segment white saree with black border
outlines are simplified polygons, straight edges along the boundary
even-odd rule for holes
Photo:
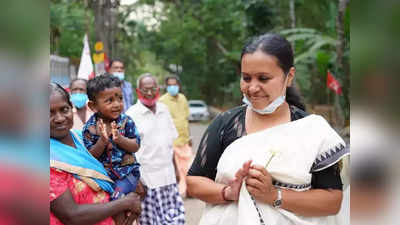
[[[269,161],[267,169],[273,178],[273,184],[282,188],[301,192],[311,189],[312,173],[323,170],[335,164],[350,153],[342,138],[335,132],[324,118],[313,114],[300,119],[283,124],[241,137],[232,143],[225,149],[218,163],[215,182],[226,184],[233,179],[235,174],[242,166],[244,162],[251,159],[254,164],[266,166]],[[283,209],[277,209],[267,204],[252,199],[243,182],[240,192],[239,201],[225,204],[207,204],[199,224],[204,225],[293,225],[339,225],[338,221],[343,221],[333,218],[336,216],[316,217],[304,217]]]

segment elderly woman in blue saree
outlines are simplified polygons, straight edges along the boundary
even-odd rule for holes
[[[189,195],[201,199],[207,203],[199,225],[242,225],[246,224],[291,225],[320,225],[337,224],[333,217],[340,211],[343,187],[340,172],[339,161],[350,153],[341,137],[334,131],[323,117],[316,115],[308,115],[300,98],[291,85],[295,75],[293,55],[290,43],[278,34],[269,33],[252,39],[243,48],[241,58],[241,77],[240,84],[244,105],[232,109],[219,115],[208,128],[203,137],[191,168],[187,177]]]
[[[131,224],[137,218],[141,210],[140,196],[135,193],[128,194],[126,197],[110,202],[109,197],[113,192],[113,182],[108,176],[102,164],[93,157],[85,148],[80,134],[72,130],[73,120],[72,105],[69,99],[69,95],[60,85],[52,83],[49,87],[50,91],[50,190],[49,194],[50,206],[50,224],[80,224],[84,225],[93,224],[109,225],[114,224]]]

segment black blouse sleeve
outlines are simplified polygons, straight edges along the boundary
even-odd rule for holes
[[[312,174],[312,179],[311,184],[313,189],[331,189],[342,190],[343,186],[342,181],[340,175],[339,164],[337,163],[327,168],[320,171],[314,172]]]
[[[207,129],[202,138],[197,152],[194,160],[191,167],[188,172],[188,176],[202,176],[207,177],[214,180],[216,175],[218,162],[223,152],[221,138],[221,132],[223,129],[223,114],[220,114],[211,124]]]

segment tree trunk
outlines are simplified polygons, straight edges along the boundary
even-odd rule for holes
[[[115,8],[111,8],[109,12],[110,14],[109,19],[110,17],[110,26],[109,41],[110,51],[109,56],[112,58],[119,57],[119,52],[117,47],[116,36],[117,32],[118,34],[118,26],[117,28],[118,23],[117,19],[118,15],[118,10]]]
[[[343,55],[345,47],[344,26],[344,18],[346,10],[347,5],[349,1],[350,0],[338,0],[338,13],[336,21],[337,40],[336,50],[337,56],[336,60],[337,68],[337,73],[344,73],[343,62]],[[336,109],[338,116],[338,124],[342,129],[345,125],[346,119],[343,111],[340,105],[337,101],[339,100],[339,98],[335,98],[335,104],[337,111]],[[348,95],[349,79],[347,75],[346,76],[342,76],[343,78],[343,97],[345,98],[346,106],[348,102]]]
[[[295,5],[295,0],[290,0],[289,5],[289,10],[290,22],[290,26],[292,29],[296,28],[296,22]],[[297,92],[301,95],[302,95],[301,91],[297,82],[296,75],[293,81],[293,85]],[[291,42],[292,46],[293,53],[295,56],[295,41]]]
[[[94,13],[95,23],[95,38],[96,42],[98,41],[102,41],[104,46],[104,51],[111,59],[117,54],[117,48],[115,39],[117,27],[117,19],[118,13],[117,9],[119,5],[120,0],[91,0],[90,5]]]
[[[296,22],[295,7],[295,0],[290,0],[289,4],[289,8],[290,22],[291,20],[290,25],[290,26],[293,30],[296,26]],[[293,54],[295,50],[295,41],[293,41],[292,44]]]
[[[51,54],[59,55],[59,43],[60,33],[58,29],[59,28],[52,28],[50,32],[50,38],[51,50],[52,50]]]
[[[104,50],[108,55],[109,51],[108,47],[105,34],[106,34],[105,17],[105,11],[104,7],[105,3],[106,0],[92,0],[92,4],[91,4],[94,14],[95,35],[94,40],[95,42],[100,41],[102,41],[104,45]]]
[[[349,0],[339,0],[338,5],[338,13],[336,21],[337,36],[337,40],[338,40],[336,48],[337,56],[337,60],[336,60],[338,68],[341,69],[343,68],[343,54],[345,46],[344,39],[344,17],[347,6]]]
[[[296,27],[296,23],[295,8],[295,0],[290,0],[289,4],[290,10],[290,16],[291,24],[291,28],[295,28]]]

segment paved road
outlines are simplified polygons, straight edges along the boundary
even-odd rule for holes
[[[191,198],[185,198],[184,201],[186,217],[186,225],[197,225],[199,221],[205,206],[205,203],[197,199]],[[208,124],[202,123],[190,123],[190,128],[191,136],[193,137],[192,141],[193,145],[192,151],[193,149],[193,151],[195,155],[202,136],[204,132],[208,126]]]
[[[190,128],[190,133],[192,137],[193,148],[192,149],[194,154],[196,154],[196,153],[202,137],[209,124],[210,123],[204,122],[191,122],[189,126]]]

